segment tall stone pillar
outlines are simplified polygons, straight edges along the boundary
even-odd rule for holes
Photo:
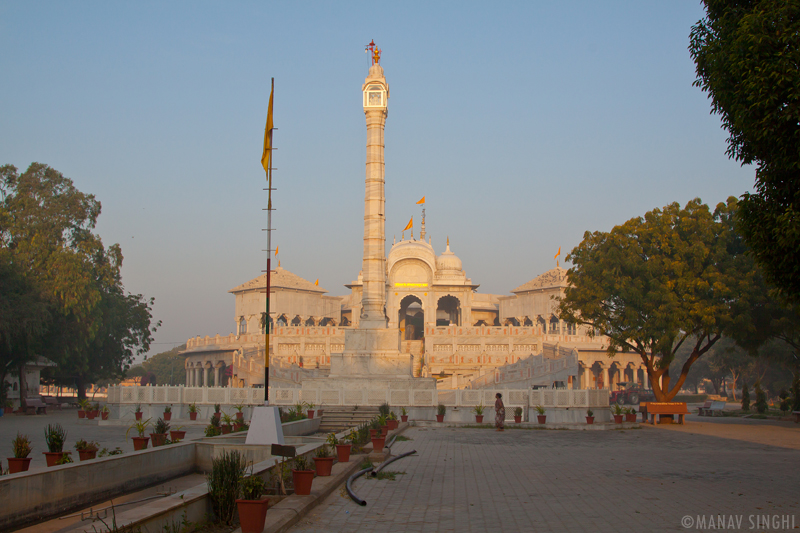
[[[197,387],[198,385],[198,369],[199,368],[196,367],[192,368],[192,387]]]
[[[215,376],[214,384],[215,388],[220,386],[220,369],[219,367],[215,367],[214,372],[214,378]]]
[[[190,387],[191,385],[191,381],[190,374],[191,370],[187,368],[186,371],[186,375],[185,386]]]
[[[608,389],[610,389],[609,374],[609,370],[608,366],[603,366],[602,370],[603,382],[603,388]]]

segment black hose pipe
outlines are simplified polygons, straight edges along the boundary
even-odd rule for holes
[[[391,440],[391,441],[383,447],[386,449],[390,449],[393,444],[397,438],[396,434]]]
[[[412,451],[404,453],[400,455],[391,458],[380,465],[370,473],[373,477],[377,477],[377,476],[380,471],[391,463],[397,460],[408,456],[416,453],[416,450],[412,450]]]
[[[353,501],[362,506],[366,506],[367,502],[361,499],[353,492],[351,484],[354,480],[363,475],[367,473],[372,471],[374,467],[369,467],[364,469],[357,472],[350,476],[346,483],[346,489],[349,495]]]

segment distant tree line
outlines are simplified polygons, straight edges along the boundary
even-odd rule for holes
[[[186,377],[185,370],[185,362],[186,356],[179,353],[187,348],[185,344],[167,351],[159,353],[150,357],[140,365],[132,366],[126,374],[127,377],[141,377],[140,385],[180,385],[185,384]]]
[[[25,364],[40,355],[56,363],[57,367],[47,372],[51,383],[75,387],[80,397],[85,397],[86,386],[99,381],[119,379],[130,366],[135,356],[147,352],[157,325],[152,324],[153,299],[126,292],[121,280],[122,250],[117,243],[106,248],[94,230],[102,206],[93,196],[80,191],[60,172],[44,164],[34,163],[21,175],[13,165],[0,166],[0,383],[10,372],[19,373],[21,386],[20,397],[25,400],[23,372]]]

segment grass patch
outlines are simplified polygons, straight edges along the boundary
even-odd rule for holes
[[[374,467],[373,463],[367,458],[364,458],[361,463],[359,467],[360,471],[367,468]]]
[[[396,442],[408,441],[412,441],[413,439],[406,437],[402,435],[398,435],[395,440],[396,440]]]

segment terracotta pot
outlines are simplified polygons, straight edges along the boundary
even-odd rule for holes
[[[308,419],[313,419],[314,417],[315,411],[313,410],[309,410],[307,411]]]
[[[299,471],[293,469],[292,471],[294,487],[296,495],[309,495],[313,481],[314,475],[314,470],[307,470]]]
[[[372,438],[371,441],[373,445],[373,451],[376,452],[380,452],[383,450],[385,443],[385,438],[383,437],[375,437],[377,438]]]
[[[94,419],[96,415],[95,411],[86,411],[85,413],[87,419],[92,420]]]
[[[545,424],[546,422],[546,415],[537,415],[537,420],[539,424]]]
[[[369,429],[370,437],[370,438],[374,438],[379,434],[379,430],[374,429]]]
[[[254,500],[244,500],[238,499],[236,500],[242,533],[261,533],[264,528],[269,501],[268,499]]]
[[[623,421],[623,415],[613,415],[614,420],[616,424],[621,424]]]
[[[78,450],[80,461],[95,459],[98,449],[93,449],[95,450]]]
[[[381,436],[386,437],[388,433],[389,430],[388,425],[383,425],[385,426],[381,426]]]
[[[93,410],[95,418],[99,416],[100,416],[100,411],[98,410]]]
[[[150,437],[132,437],[133,442],[134,446],[134,451],[143,450],[147,448]]]
[[[196,412],[189,412],[190,420],[195,421],[197,418],[198,413]]]
[[[184,439],[186,432],[187,431],[179,430],[171,430],[170,433],[170,439],[171,441],[182,440]]]
[[[170,421],[171,419],[171,412],[164,412],[163,415],[163,420],[166,421]]]
[[[135,412],[135,419],[137,420],[141,420],[143,415],[143,413],[141,412]]]
[[[239,420],[243,420],[244,415],[243,412],[237,412],[236,415],[236,419]]]
[[[232,430],[232,426],[227,424],[223,425],[221,427],[222,434],[230,434]]]
[[[636,422],[637,415],[634,413],[632,414],[626,414],[625,416],[626,422]]]
[[[594,420],[594,417],[592,416],[586,416],[586,420],[587,424],[593,424]]]
[[[344,463],[349,462],[352,445],[350,444],[336,444],[337,458],[338,461]]]
[[[436,418],[437,422],[443,422],[444,418],[445,415],[438,415],[437,413]]]
[[[13,407],[4,407],[3,410],[4,414],[12,414],[13,412]]]
[[[408,415],[401,415],[401,422],[406,423],[408,420]]]
[[[243,424],[238,421],[233,423],[233,432],[236,432],[240,430],[243,426]]]
[[[152,446],[155,447],[164,445],[166,442],[167,435],[165,434],[157,434],[151,433],[150,435],[152,442]]]
[[[483,421],[484,416],[482,415],[476,415],[475,417],[476,423],[482,423]]]
[[[85,419],[86,415],[86,411],[84,410],[78,410],[78,418],[81,419]]]
[[[42,452],[46,457],[46,462],[48,467],[56,466],[59,461],[65,455],[71,454],[71,452]]]
[[[520,416],[514,416],[514,422],[517,423],[521,423],[522,419],[522,418],[521,414]]]
[[[9,470],[9,474],[11,474],[28,471],[30,463],[33,458],[27,457],[23,458],[8,458]]]
[[[215,412],[214,415],[214,417],[218,420],[222,419],[221,418],[221,412]]]
[[[389,430],[395,430],[397,429],[399,425],[399,421],[397,420],[388,420],[387,423]]]
[[[104,412],[106,411],[102,412],[101,413],[101,419],[104,420],[108,420],[108,418],[110,414],[110,412]]]
[[[334,457],[313,457],[316,469],[316,474],[321,477],[330,476],[333,464]]]

